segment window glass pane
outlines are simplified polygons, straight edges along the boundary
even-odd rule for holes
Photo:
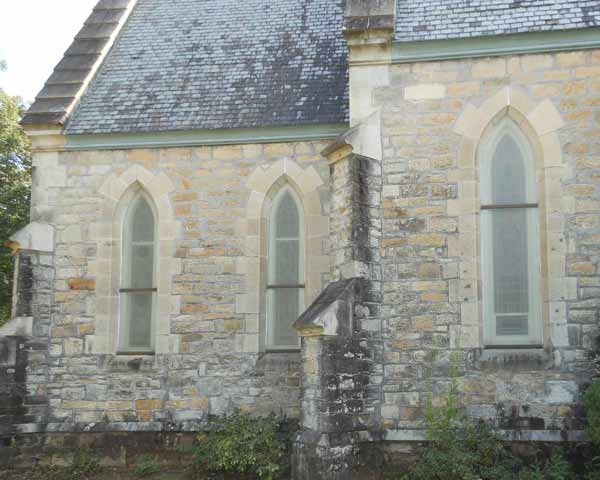
[[[275,278],[271,280],[274,285],[294,285],[300,283],[299,272],[300,255],[299,248],[299,240],[283,240],[275,239]]]
[[[498,335],[526,335],[528,331],[529,301],[529,269],[528,246],[528,209],[502,209],[491,211],[492,245],[493,258],[494,310]]]
[[[134,245],[131,246],[130,254],[131,270],[131,284],[125,288],[152,288],[154,283],[153,279],[154,253],[154,245]]]
[[[292,196],[289,192],[285,192],[277,205],[276,219],[275,217],[276,232],[275,234],[276,238],[298,238],[300,233],[299,222],[299,214],[297,206]]]
[[[154,216],[151,208],[143,197],[140,197],[136,203],[135,208],[131,215],[131,222],[132,242],[152,242],[154,239]]]
[[[132,348],[149,349],[152,347],[151,336],[153,297],[154,294],[150,292],[137,292],[133,293],[123,293],[126,304],[127,320],[125,327],[127,329],[126,333],[128,340],[127,348]]]
[[[492,160],[491,175],[491,183],[492,193],[491,198],[493,204],[504,203],[527,203],[526,184],[526,173],[524,159],[521,150],[513,138],[506,134],[499,143]]]
[[[528,317],[525,315],[497,315],[496,320],[496,335],[500,336],[515,335],[528,335]]]
[[[303,298],[304,289],[286,288],[269,290],[270,302],[270,312],[271,316],[270,327],[271,344],[274,346],[298,346],[298,341],[297,334],[292,325],[299,316]]]
[[[123,264],[123,289],[147,289],[154,288],[155,250],[155,219],[151,207],[143,196],[138,196],[133,203],[124,225]],[[152,336],[154,292],[122,292],[120,339],[121,348],[130,349],[152,350]]]

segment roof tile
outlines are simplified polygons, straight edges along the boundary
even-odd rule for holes
[[[539,31],[558,30],[600,26],[600,1],[596,0],[424,0],[397,0],[396,40],[403,41],[437,40]]]
[[[179,0],[139,0],[119,38],[68,124],[67,134],[230,128],[346,122],[348,117],[347,49],[342,34],[344,0]]]

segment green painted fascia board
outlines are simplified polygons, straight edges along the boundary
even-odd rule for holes
[[[595,27],[581,29],[513,34],[471,38],[402,42],[393,42],[392,63],[404,63],[479,57],[513,54],[538,53],[596,48],[600,48],[600,28]]]
[[[95,150],[192,146],[229,145],[259,143],[272,143],[332,139],[348,130],[349,124],[317,124],[309,125],[277,127],[182,131],[147,133],[78,134],[66,135],[66,150]]]

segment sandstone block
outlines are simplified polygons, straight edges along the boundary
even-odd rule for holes
[[[86,290],[93,291],[96,287],[96,283],[95,279],[81,278],[73,278],[68,280],[70,290]]]

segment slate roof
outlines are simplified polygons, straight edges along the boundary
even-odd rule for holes
[[[161,131],[291,125],[347,122],[348,100],[347,48],[342,35],[343,21],[343,0],[139,0],[119,37],[67,126],[68,134]]]
[[[400,41],[413,41],[472,37],[538,31],[561,30],[596,26],[600,26],[600,0],[397,0],[396,39]]]

